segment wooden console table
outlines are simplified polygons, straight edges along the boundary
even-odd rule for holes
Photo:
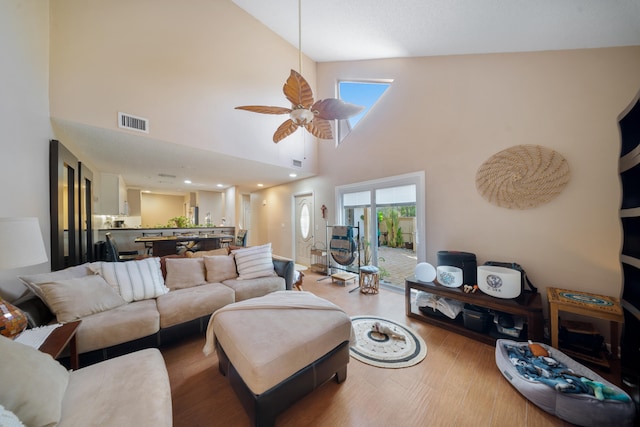
[[[543,342],[544,338],[544,321],[540,294],[527,292],[515,299],[500,299],[483,293],[479,290],[474,293],[466,293],[460,288],[449,288],[433,282],[420,282],[413,276],[405,279],[406,314],[410,317],[438,326],[491,345],[495,344],[496,338],[488,333],[477,332],[465,327],[462,321],[425,315],[419,312],[412,311],[411,302],[411,290],[423,291],[428,293],[485,308],[522,317],[527,325],[527,334],[523,332],[519,340],[529,340]]]

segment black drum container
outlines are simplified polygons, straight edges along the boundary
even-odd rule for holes
[[[472,253],[457,251],[438,251],[437,256],[438,266],[453,266],[462,269],[463,273],[463,284],[469,285],[473,285],[477,284],[477,264],[476,255]]]

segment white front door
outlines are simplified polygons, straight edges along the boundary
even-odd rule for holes
[[[313,195],[310,193],[295,196],[295,263],[307,266],[311,264],[311,257],[310,252],[314,242],[313,199]]]

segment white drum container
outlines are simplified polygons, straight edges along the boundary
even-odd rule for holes
[[[508,268],[496,266],[488,266],[484,265],[477,267],[477,274],[478,286],[484,293],[498,298],[509,299],[518,297],[521,293],[521,273],[516,270]]]
[[[436,270],[437,270],[437,277],[438,283],[446,287],[460,287],[463,283],[463,271],[461,268],[453,266],[438,266]]]

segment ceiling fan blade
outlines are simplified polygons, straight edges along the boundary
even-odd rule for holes
[[[332,127],[330,122],[326,120],[315,118],[312,122],[305,124],[305,128],[313,135],[321,139],[333,139]]]
[[[294,107],[301,106],[308,109],[314,102],[313,94],[311,88],[306,80],[298,73],[294,70],[291,70],[291,73],[284,86],[283,91],[287,99],[291,102]]]
[[[292,120],[288,119],[280,125],[274,134],[273,139],[274,143],[276,143],[290,135],[297,130],[298,125]]]
[[[267,106],[239,106],[234,109],[244,110],[258,113],[269,114],[286,114],[291,112],[291,109],[283,107]]]
[[[327,99],[319,100],[310,108],[316,115],[316,119],[318,118],[326,120],[340,120],[348,118],[361,112],[364,108],[364,107],[342,101],[342,100],[334,98],[329,98]]]

